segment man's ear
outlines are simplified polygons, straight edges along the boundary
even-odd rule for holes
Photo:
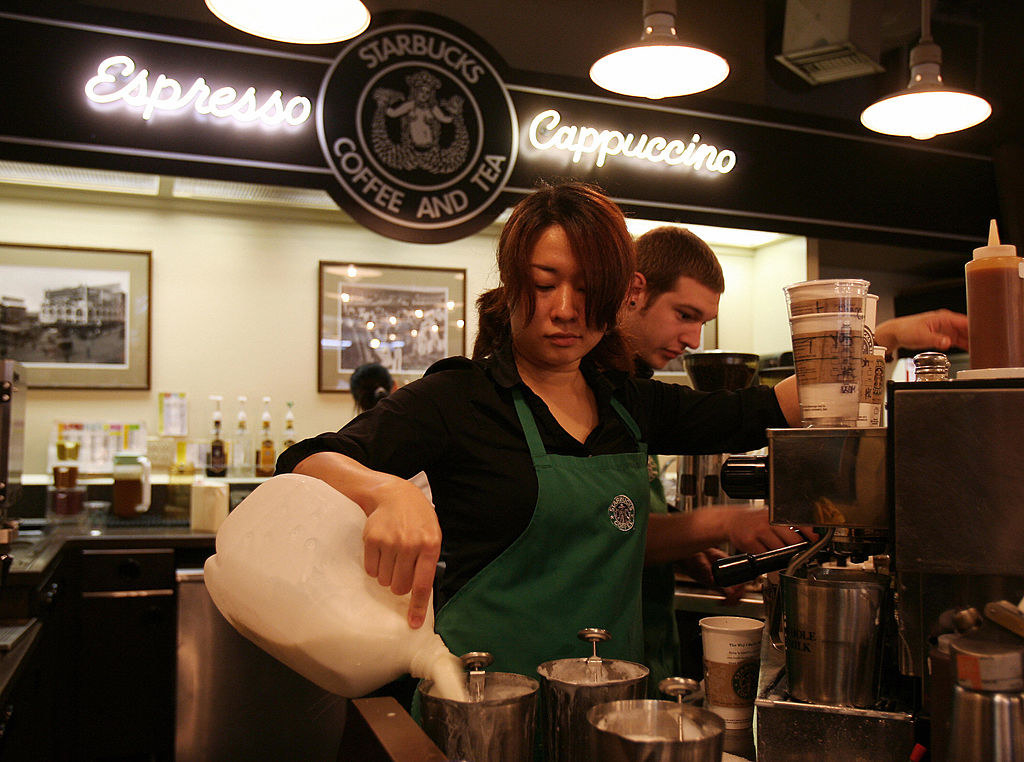
[[[635,271],[628,291],[628,302],[630,307],[634,307],[638,305],[643,306],[644,302],[644,297],[646,289],[646,277],[641,273]]]

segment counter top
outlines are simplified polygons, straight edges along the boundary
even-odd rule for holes
[[[63,551],[68,548],[85,548],[104,547],[133,548],[163,545],[174,547],[193,547],[200,548],[214,546],[215,533],[174,526],[118,527],[101,527],[87,529],[56,527],[22,532],[11,545],[10,553],[13,559],[9,575],[8,585],[30,585],[47,573]]]
[[[10,650],[0,654],[0,705],[6,706],[8,694],[16,679],[26,664],[29,656],[37,646],[42,627],[42,623],[37,620],[29,620],[27,629],[24,634],[19,637]],[[6,624],[1,620],[0,624]]]

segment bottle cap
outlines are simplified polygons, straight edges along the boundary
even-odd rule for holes
[[[979,259],[998,256],[1016,256],[1016,249],[1015,245],[1000,244],[996,219],[991,219],[988,238],[988,245],[974,249],[973,254],[973,259]]]

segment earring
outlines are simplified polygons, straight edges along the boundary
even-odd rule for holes
[[[636,302],[635,300],[631,300],[629,303],[630,308],[631,307],[635,307],[636,306]]]

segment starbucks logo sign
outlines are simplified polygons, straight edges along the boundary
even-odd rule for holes
[[[513,168],[518,140],[515,112],[503,81],[480,43],[466,42],[467,35],[429,24],[385,24],[367,32],[344,49],[326,73],[317,102],[317,127],[321,147],[339,186],[331,191],[337,202],[367,227],[390,237],[417,242],[444,242],[461,238],[489,224],[501,211],[495,204]]]

